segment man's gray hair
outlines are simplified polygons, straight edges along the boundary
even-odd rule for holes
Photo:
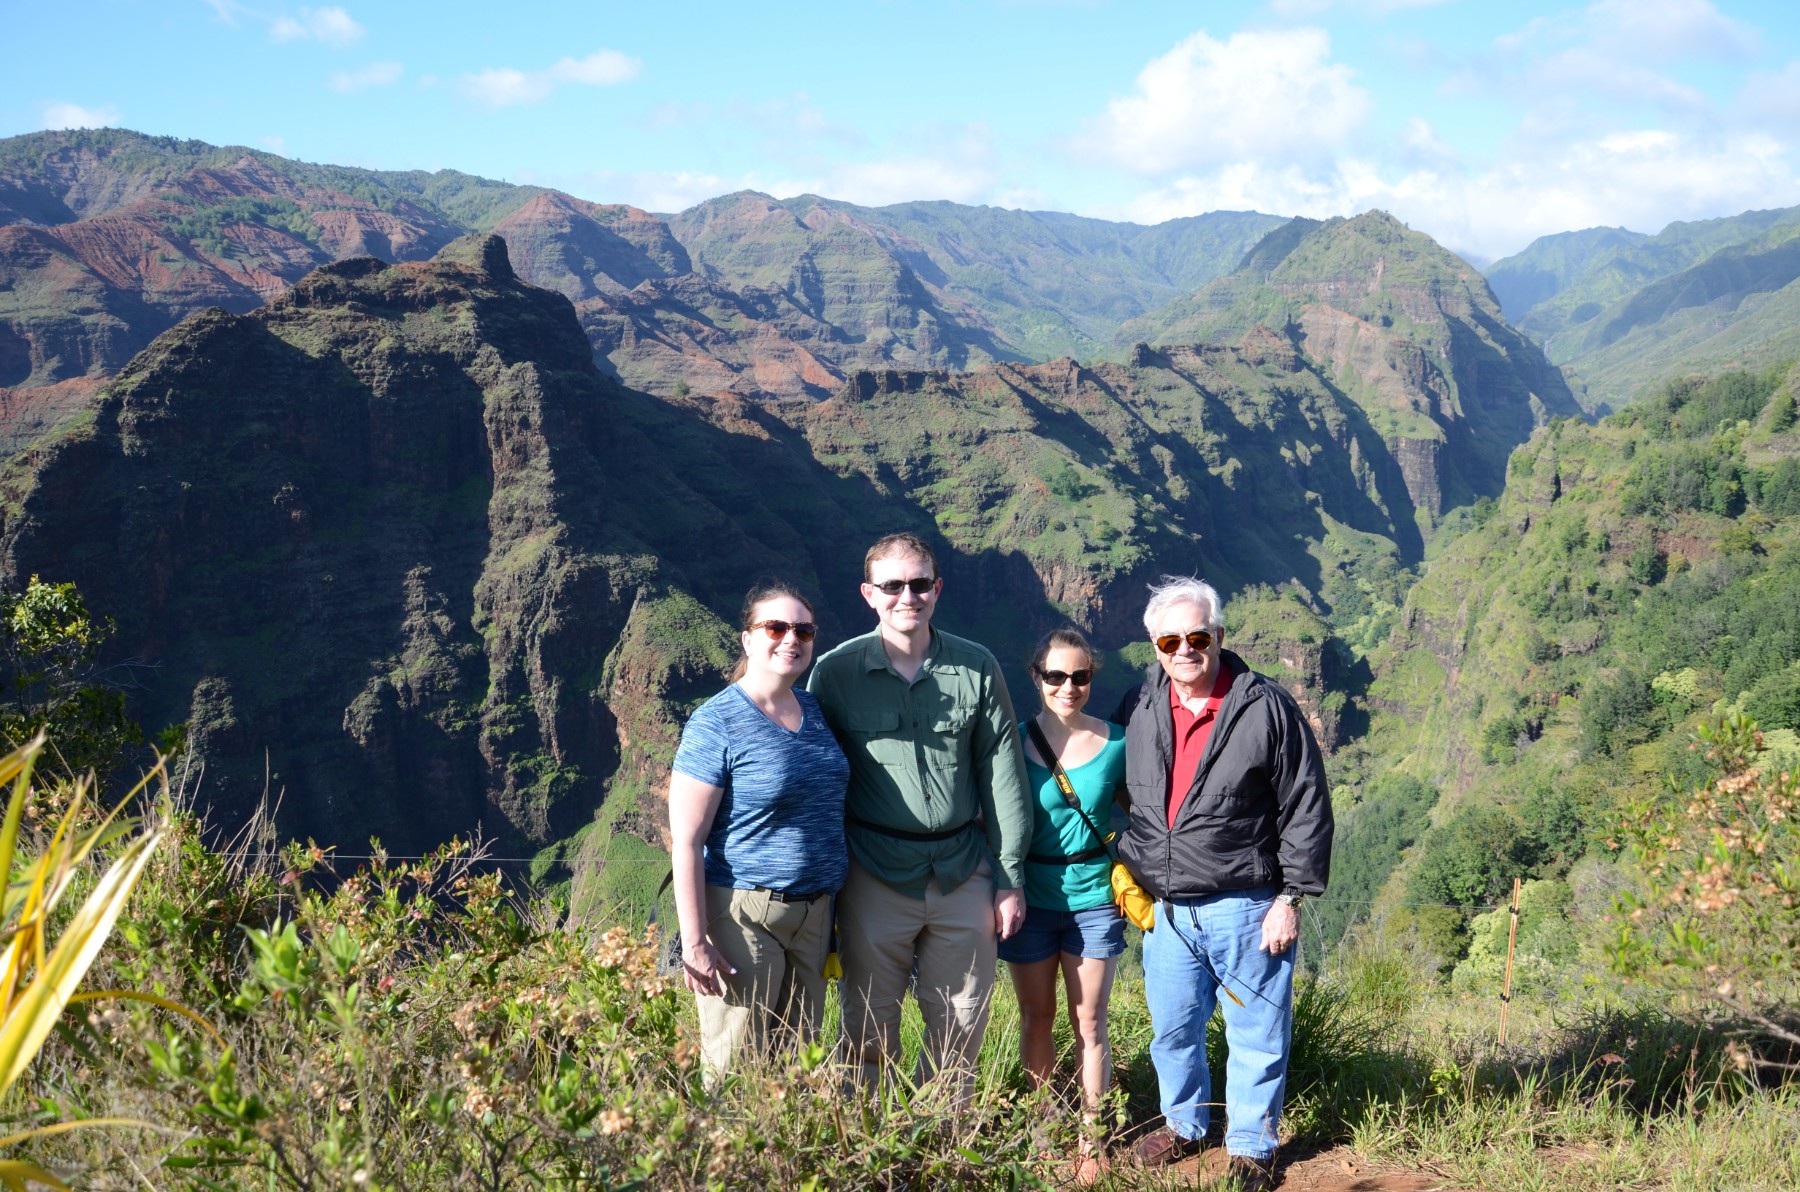
[[[1149,585],[1150,594],[1144,617],[1145,630],[1153,635],[1156,631],[1156,624],[1163,613],[1175,604],[1188,603],[1197,606],[1203,614],[1204,627],[1216,634],[1222,627],[1222,602],[1215,589],[1203,581],[1193,577],[1165,575],[1160,582]]]

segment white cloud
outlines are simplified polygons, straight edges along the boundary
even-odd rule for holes
[[[1527,77],[1527,94],[1543,97],[1588,92],[1626,103],[1649,102],[1670,110],[1702,110],[1709,104],[1701,91],[1630,59],[1590,46],[1580,46],[1549,56],[1531,69]]]
[[[1427,121],[1421,117],[1415,116],[1408,120],[1402,139],[1402,145],[1416,157],[1431,159],[1453,159],[1458,156],[1455,149],[1438,138]]]
[[[544,101],[559,85],[614,86],[636,79],[641,70],[641,61],[612,49],[601,49],[583,58],[566,57],[546,68],[530,71],[506,67],[488,69],[464,75],[461,81],[462,90],[469,97],[494,107]]]
[[[549,69],[549,73],[557,80],[592,86],[609,86],[624,83],[636,78],[641,69],[641,62],[618,51],[602,48],[582,59],[564,58]]]
[[[63,101],[49,101],[40,106],[41,127],[48,130],[117,127],[121,121],[120,111],[114,106],[106,105],[91,107]]]
[[[370,88],[390,85],[398,81],[403,73],[403,66],[397,62],[388,61],[371,63],[355,70],[336,72],[330,76],[327,86],[332,90],[341,93],[353,93]]]
[[[340,47],[352,45],[363,37],[365,29],[341,7],[330,6],[316,9],[301,7],[297,16],[283,15],[275,18],[270,27],[270,39],[278,42],[310,40]]]
[[[1141,194],[1127,209],[1128,217],[1147,223],[1222,209],[1249,209],[1319,218],[1382,207],[1452,248],[1491,260],[1515,252],[1540,235],[1599,225],[1621,225],[1653,233],[1675,220],[1705,218],[1756,207],[1788,206],[1800,201],[1800,186],[1783,145],[1766,135],[1750,134],[1721,138],[1689,136],[1655,128],[1613,133],[1556,147],[1521,147],[1499,163],[1481,170],[1419,168],[1408,171],[1348,157],[1319,172],[1288,166],[1241,163],[1174,181]]]
[[[1736,60],[1752,57],[1758,50],[1758,37],[1753,29],[1719,12],[1709,0],[1598,0],[1583,13],[1587,34],[1623,58],[1669,61],[1708,57]]]
[[[279,155],[285,155],[286,151],[285,139],[278,135],[271,135],[260,138],[261,142],[268,150]]]
[[[235,0],[205,0],[222,22],[228,26],[236,28],[240,16],[255,14],[245,6]]]
[[[1136,94],[1112,100],[1105,115],[1090,124],[1076,142],[1089,156],[1113,160],[1133,171],[1153,175],[1242,161],[1328,155],[1361,127],[1370,108],[1369,93],[1352,83],[1349,67],[1331,62],[1329,40],[1323,29],[1303,28],[1270,32],[1240,32],[1221,42],[1199,31],[1147,65],[1138,76]]]
[[[1777,72],[1751,75],[1738,95],[1737,108],[1742,115],[1759,124],[1787,133],[1800,124],[1800,61],[1793,61]]]

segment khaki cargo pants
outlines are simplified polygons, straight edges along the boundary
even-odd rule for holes
[[[729,1069],[747,1047],[758,1055],[816,1038],[822,1017],[825,987],[823,968],[829,942],[831,898],[828,894],[807,902],[782,902],[767,892],[706,886],[709,939],[737,973],[724,977],[724,996],[698,996],[702,1060],[714,1075]]]
[[[839,897],[839,947],[842,964],[842,1044],[866,1086],[879,1080],[884,1070],[901,1059],[901,1005],[916,962],[915,992],[926,1030],[915,1078],[921,1083],[940,1072],[954,1073],[957,1099],[966,1101],[972,1093],[977,1059],[988,1018],[997,952],[992,871],[985,863],[956,888],[945,893],[933,879],[922,900],[905,895],[874,876],[852,858],[846,883]]]

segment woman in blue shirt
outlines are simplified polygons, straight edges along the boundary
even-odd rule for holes
[[[1101,834],[1109,833],[1113,805],[1124,791],[1124,729],[1084,713],[1099,660],[1080,632],[1060,628],[1041,639],[1030,666],[1044,706],[1035,718],[1020,725],[1036,822],[1026,865],[1026,920],[1020,931],[999,944],[999,956],[1008,962],[1021,1011],[1021,1062],[1034,1088],[1048,1082],[1054,1071],[1055,1051],[1052,1033],[1056,1009],[1056,977],[1061,970],[1070,1020],[1079,1049],[1083,1092],[1090,1128],[1071,1174],[1079,1187],[1096,1183],[1106,1164],[1092,1132],[1112,1077],[1106,1013],[1118,959],[1124,948],[1123,919],[1111,896],[1111,861]],[[1049,765],[1059,760],[1081,807],[1070,807]],[[1034,722],[1053,756],[1045,757],[1031,731]]]
[[[829,944],[831,897],[844,881],[848,862],[844,831],[844,799],[850,768],[812,695],[795,685],[811,665],[816,628],[811,604],[792,586],[771,582],[751,589],[740,620],[743,655],[730,686],[697,709],[684,728],[670,782],[673,878],[686,984],[698,997],[703,1061],[714,1074],[726,1070],[745,1046],[765,1050],[783,1036],[810,1040],[818,1033],[824,998],[823,968]]]

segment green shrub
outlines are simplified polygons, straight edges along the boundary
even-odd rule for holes
[[[19,592],[0,588],[0,738],[19,746],[44,730],[55,746],[43,760],[42,768],[73,776],[93,769],[105,772],[121,761],[127,750],[143,741],[143,733],[127,713],[124,692],[104,681],[99,659],[101,650],[116,628],[110,621],[92,616],[73,583],[47,584],[34,575]]]

